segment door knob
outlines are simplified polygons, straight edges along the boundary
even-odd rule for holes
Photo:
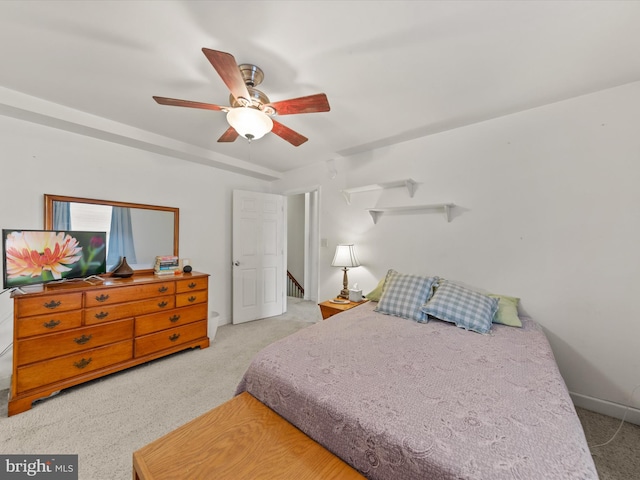
[[[235,266],[239,266],[240,264],[240,262],[239,261],[235,261],[234,264]]]

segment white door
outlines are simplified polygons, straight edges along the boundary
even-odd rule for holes
[[[233,243],[232,247],[233,263],[233,303],[232,322],[235,324],[282,314],[285,308],[284,295],[284,197],[279,195],[233,190]]]

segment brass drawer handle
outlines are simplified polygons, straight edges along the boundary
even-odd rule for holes
[[[96,301],[101,302],[103,302],[109,299],[109,295],[101,294],[102,295],[98,296],[95,297]]]
[[[168,291],[168,287],[167,287],[164,285],[159,288],[158,287],[158,292],[163,293],[167,291]]]
[[[189,298],[188,296],[188,300],[189,302],[193,302],[198,298],[195,296],[190,296]]]
[[[192,289],[196,287],[198,285],[194,282],[192,282],[188,284],[188,288]]]
[[[157,303],[158,307],[163,308],[167,306],[168,304],[169,303],[165,301],[161,301],[163,302]]]
[[[53,319],[48,322],[43,323],[43,325],[45,328],[52,329],[59,325],[61,322],[62,321]]]
[[[174,342],[180,338],[180,334],[176,333],[175,333],[169,337],[169,340],[172,342]]]
[[[80,345],[82,345],[90,341],[92,337],[92,333],[88,336],[87,336],[83,334],[82,336],[78,338],[74,338],[74,342]]]
[[[100,320],[105,318],[110,314],[107,312],[102,312],[94,314],[95,318],[100,319]]]
[[[84,368],[90,364],[92,360],[91,356],[89,359],[82,358],[80,361],[76,362],[73,363],[74,366],[79,369],[83,369]]]
[[[178,321],[179,320],[181,316],[179,315],[174,315],[169,318],[170,322],[174,323]]]
[[[58,301],[51,300],[50,302],[44,304],[44,307],[50,309],[54,309],[60,306],[62,302]]]

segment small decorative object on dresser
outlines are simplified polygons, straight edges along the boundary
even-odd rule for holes
[[[194,272],[161,277],[151,274],[138,274],[130,278],[107,277],[102,283],[95,285],[70,282],[24,288],[22,292],[14,291],[11,295],[14,301],[14,359],[8,410],[9,416],[28,410],[34,400],[46,397],[57,391],[183,350],[196,347],[205,348],[209,346],[208,330],[208,274]]]
[[[328,300],[321,303],[319,305],[323,319],[324,320],[334,315],[350,309],[360,305],[369,301],[365,299],[359,302],[354,302],[346,300],[339,298],[335,298],[337,299]]]
[[[116,277],[123,278],[127,278],[133,276],[134,272],[132,268],[127,264],[126,257],[122,257],[121,261],[116,268],[112,271],[111,276]]]

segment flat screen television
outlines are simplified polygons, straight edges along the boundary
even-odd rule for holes
[[[65,280],[89,277],[106,273],[106,232],[50,230],[22,230],[2,229],[3,260],[3,280],[5,289]]]

